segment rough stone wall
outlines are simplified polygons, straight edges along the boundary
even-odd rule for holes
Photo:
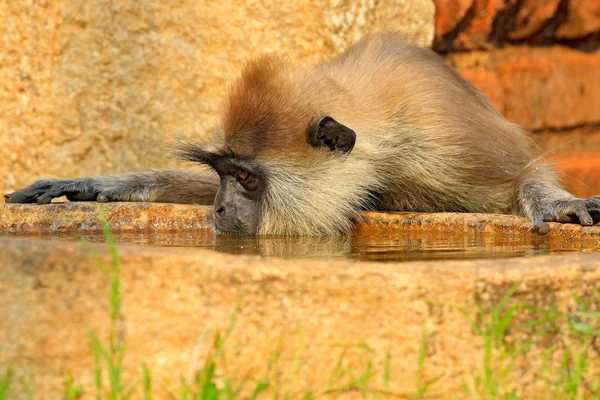
[[[164,167],[169,159],[165,144],[178,131],[212,128],[227,83],[239,70],[244,60],[264,52],[281,52],[302,63],[313,64],[342,50],[364,34],[384,28],[405,28],[421,46],[431,44],[434,33],[434,4],[429,0],[328,0],[242,1],[178,0],[168,2],[157,0],[67,0],[45,1],[0,1],[0,192],[4,193],[31,182],[39,177],[76,177]]]
[[[512,44],[545,45],[560,44],[581,49],[593,50],[598,48],[598,39],[600,32],[600,2],[595,0],[434,0],[436,7],[436,33],[433,47],[440,52],[488,49],[492,46]]]
[[[436,31],[433,48],[445,56],[449,64],[458,68],[461,74],[488,96],[507,118],[535,133],[542,147],[564,175],[564,183],[572,191],[581,196],[590,196],[600,193],[600,158],[597,154],[600,144],[600,0],[436,0]]]

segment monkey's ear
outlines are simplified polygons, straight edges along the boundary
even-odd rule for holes
[[[314,121],[309,125],[307,136],[307,140],[310,145],[314,147],[327,147],[332,151],[338,151],[347,154],[351,152],[355,144],[356,138],[355,132],[351,129],[341,124],[329,116],[325,116]]]

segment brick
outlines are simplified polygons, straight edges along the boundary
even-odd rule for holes
[[[459,46],[465,49],[480,48],[486,45],[488,36],[492,33],[494,20],[496,17],[497,13],[505,7],[504,1],[500,0],[475,0],[475,12],[469,28],[464,33],[459,35],[457,39]]]
[[[518,40],[525,39],[542,30],[548,21],[556,12],[560,3],[560,0],[523,0],[515,16],[514,26],[508,34],[508,39]]]
[[[556,37],[560,39],[571,39],[582,38],[600,30],[600,0],[570,0],[568,4],[567,21],[560,26],[556,33]]]
[[[470,2],[455,0],[438,0],[436,3],[436,39],[434,43],[434,50],[445,52],[452,50],[468,50],[483,49],[487,47],[489,38],[493,31],[494,25],[494,21],[499,12],[504,10],[508,6],[512,5],[516,0],[475,0]],[[459,24],[463,24],[455,35],[444,37],[447,33],[456,28]],[[458,18],[464,15],[464,18]]]
[[[467,29],[459,33],[455,40],[454,46],[459,49],[464,50],[469,50],[485,48],[487,40],[493,29],[493,23],[499,9],[501,9],[504,3],[500,0],[475,0],[473,17]]]
[[[504,112],[504,97],[500,82],[497,76],[494,72],[483,70],[459,70],[460,74],[487,97],[500,112]]]
[[[589,123],[600,123],[600,51],[590,54],[581,53],[560,47],[549,49],[527,49],[526,57],[517,57],[511,61],[502,61],[496,64],[499,79],[504,95],[504,113],[507,118],[531,130],[572,127]],[[505,58],[511,54],[504,53]]]
[[[529,130],[562,129],[589,124],[600,124],[600,49],[592,53],[586,53],[559,46],[544,48],[534,48],[527,46],[513,46],[484,52],[451,53],[445,57],[446,62],[487,96],[492,102],[508,119],[517,123]]]
[[[465,17],[467,11],[472,5],[474,0],[434,0],[435,7],[436,11],[435,16],[435,22],[436,36],[442,36],[452,31]]]
[[[559,173],[562,182],[566,189],[578,197],[586,198],[600,194],[600,155],[596,153],[576,153],[558,156],[550,158],[555,164],[555,168]]]
[[[490,43],[504,43],[508,41],[541,40],[547,43],[562,39],[581,39],[600,31],[600,0],[567,0],[565,9],[559,9],[564,0],[434,0],[436,11],[436,31],[434,45],[435,50],[445,52],[456,50],[464,51],[488,48]],[[554,33],[555,24],[566,16],[565,20]]]
[[[600,127],[590,126],[563,131],[542,132],[534,134],[542,152],[548,156],[544,157],[553,162],[561,180],[566,189],[577,196],[585,198],[600,194]]]

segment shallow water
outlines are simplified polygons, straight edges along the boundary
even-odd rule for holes
[[[517,257],[578,252],[600,252],[600,241],[596,239],[581,241],[518,234],[456,233],[417,231],[386,233],[377,232],[377,234],[361,232],[345,237],[256,237],[218,236],[210,229],[197,229],[198,230],[150,232],[132,232],[112,233],[117,244],[125,244],[148,245],[166,247],[186,247],[203,248],[225,253],[235,254],[258,255],[267,257],[341,259],[388,262],[395,261],[494,258]],[[105,242],[104,236],[100,232],[87,234],[63,233],[42,234],[29,237],[57,240],[79,240],[79,236],[89,242]]]

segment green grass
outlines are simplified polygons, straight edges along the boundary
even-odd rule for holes
[[[592,373],[590,369],[595,361],[597,370],[600,362],[600,312],[597,307],[600,302],[600,293],[596,290],[591,297],[585,300],[573,295],[576,305],[575,309],[563,314],[559,313],[554,307],[540,313],[543,317],[539,321],[545,332],[552,334],[562,333],[560,341],[547,348],[545,355],[544,379],[546,384],[556,394],[555,398],[568,399],[600,399],[600,372]],[[594,362],[590,360],[595,355]],[[556,355],[560,356],[556,361]]]
[[[12,369],[8,368],[4,373],[4,374],[0,376],[0,399],[2,400],[7,399],[8,391],[8,389],[10,385],[13,378],[13,373]]]
[[[304,353],[305,337],[298,333],[295,357],[291,365],[281,362],[282,342],[275,343],[270,356],[265,359],[264,374],[257,376],[241,374],[227,352],[233,347],[229,342],[238,324],[238,317],[243,303],[242,299],[233,311],[228,325],[224,330],[207,333],[210,342],[209,351],[199,360],[192,377],[180,377],[170,381],[155,379],[147,365],[141,365],[137,379],[126,381],[123,377],[123,364],[127,351],[126,337],[121,327],[121,310],[119,260],[115,243],[105,223],[103,228],[111,258],[108,266],[89,248],[109,283],[108,298],[110,322],[108,337],[104,343],[94,331],[88,337],[94,368],[89,372],[94,384],[91,393],[85,393],[82,385],[75,382],[70,372],[65,372],[63,400],[78,400],[84,395],[100,400],[155,399],[186,400],[247,399],[308,399],[330,398],[340,394],[351,394],[364,399],[430,399],[438,385],[449,379],[462,380],[462,393],[443,393],[441,398],[468,398],[483,400],[534,398],[575,400],[600,399],[600,293],[596,292],[584,299],[573,297],[575,308],[561,312],[555,306],[536,307],[522,303],[515,294],[519,285],[513,285],[497,300],[475,302],[475,313],[462,310],[465,319],[480,342],[474,343],[480,358],[480,368],[472,373],[457,377],[450,372],[427,379],[427,351],[429,335],[424,330],[419,341],[414,386],[400,392],[395,387],[391,344],[382,355],[365,343],[331,346],[340,353],[330,369],[328,382],[321,387],[304,387],[296,379],[308,362]],[[32,384],[33,379],[19,376],[9,367],[0,376],[0,400],[7,400],[9,387],[24,395],[28,399],[36,399]],[[517,386],[515,378],[528,373],[533,381],[538,381],[535,394]],[[522,372],[522,362],[540,366]]]
[[[576,308],[562,313],[553,305],[543,308],[528,306],[511,298],[519,285],[515,283],[497,303],[485,303],[477,302],[477,313],[474,319],[470,319],[468,313],[463,312],[470,321],[473,331],[483,340],[482,357],[482,368],[467,382],[463,383],[463,390],[468,397],[475,399],[521,399],[520,388],[515,386],[514,378],[524,372],[518,371],[517,364],[531,356],[529,349],[536,348],[541,351],[543,365],[541,369],[534,371],[533,378],[543,382],[531,398],[558,399],[563,400],[600,399],[600,293],[596,291],[586,300],[574,296]],[[512,337],[525,336],[525,339],[507,340],[509,329],[513,331]],[[544,338],[557,340],[548,340],[551,344],[544,347]],[[519,324],[516,320],[518,316],[527,321]]]

